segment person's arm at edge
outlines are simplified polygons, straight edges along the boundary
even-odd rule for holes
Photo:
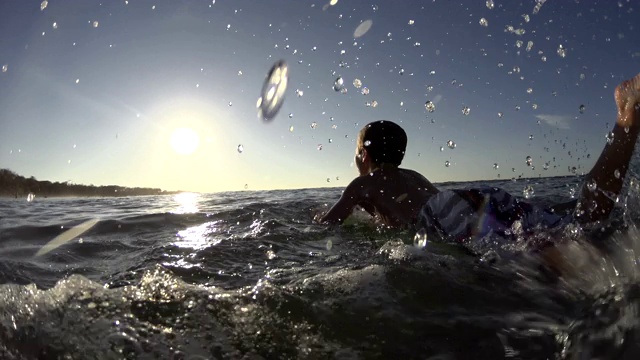
[[[341,197],[337,203],[333,205],[331,209],[319,219],[318,223],[342,224],[346,218],[350,215],[355,207],[361,201],[362,187],[362,178],[358,177],[351,182],[345,189]]]

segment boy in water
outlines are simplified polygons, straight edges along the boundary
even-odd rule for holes
[[[623,82],[615,89],[615,99],[618,110],[616,123],[612,131],[614,139],[608,143],[592,169],[585,177],[585,182],[578,201],[554,206],[548,209],[541,209],[516,199],[501,189],[491,188],[440,191],[423,176],[412,170],[399,168],[407,145],[407,135],[399,125],[385,120],[373,122],[365,126],[358,134],[355,161],[360,175],[347,186],[340,199],[319,221],[323,223],[342,223],[352,212],[356,206],[360,206],[387,225],[397,227],[413,226],[452,241],[463,241],[473,236],[483,236],[491,231],[498,234],[507,235],[539,226],[552,227],[575,220],[581,223],[589,223],[607,219],[621,190],[623,183],[640,129],[640,73],[631,79]]]

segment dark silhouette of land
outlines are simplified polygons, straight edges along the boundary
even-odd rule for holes
[[[0,197],[25,197],[31,193],[39,197],[88,196],[104,197],[125,196],[150,195],[158,195],[173,194],[178,192],[170,192],[155,188],[126,187],[113,185],[101,186],[75,184],[68,182],[62,182],[40,181],[32,177],[26,178],[7,169],[0,169]]]

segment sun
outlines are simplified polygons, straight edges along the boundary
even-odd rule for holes
[[[176,128],[173,132],[170,139],[170,144],[176,153],[184,155],[188,155],[194,152],[197,148],[199,144],[200,140],[198,134],[193,130],[189,128]]]

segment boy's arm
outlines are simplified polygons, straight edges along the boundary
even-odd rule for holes
[[[341,224],[352,212],[356,205],[360,202],[363,186],[361,176],[355,179],[347,186],[338,202],[325,214],[319,219],[319,223],[324,223]]]
[[[607,144],[591,171],[587,174],[575,216],[581,222],[591,222],[606,219],[613,208],[617,197],[620,193],[640,129],[640,111],[637,106],[640,102],[640,73],[633,78],[622,83],[616,88],[615,98],[618,109],[617,121],[612,131],[613,139]]]

